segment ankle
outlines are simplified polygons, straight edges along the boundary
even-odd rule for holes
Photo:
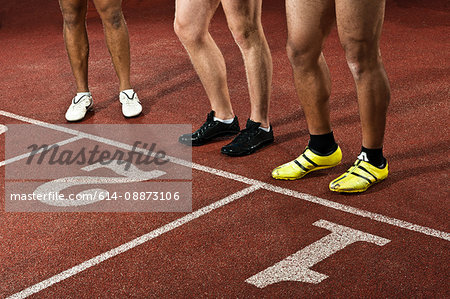
[[[233,112],[234,111],[227,112],[219,111],[215,111],[214,109],[214,117],[221,120],[225,120],[234,119],[235,115]]]
[[[337,149],[337,144],[335,141],[333,132],[331,130],[331,132],[324,134],[317,135],[311,134],[310,135],[310,139],[308,145],[309,148],[315,153],[321,155],[328,155],[333,152]]]
[[[374,166],[379,168],[383,168],[386,164],[386,160],[384,156],[383,155],[383,150],[381,146],[381,148],[371,149],[366,148],[362,145],[360,156],[359,154],[358,159],[369,163]]]
[[[132,90],[133,88],[130,83],[126,83],[128,84],[120,84],[119,88],[120,92],[127,90],[131,90],[130,89]]]
[[[270,123],[268,118],[254,117],[250,117],[250,120],[254,122],[260,123],[261,124],[260,127],[267,129],[271,128],[270,127]]]

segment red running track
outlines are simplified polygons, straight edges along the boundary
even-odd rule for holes
[[[447,1],[388,1],[381,48],[392,88],[392,102],[389,111],[385,150],[392,171],[386,181],[357,196],[344,196],[329,192],[327,183],[349,167],[359,150],[361,137],[354,85],[335,31],[329,38],[325,50],[333,81],[331,116],[336,137],[344,153],[343,163],[334,169],[315,173],[300,181],[282,182],[270,179],[271,169],[293,158],[303,150],[308,138],[304,117],[295,96],[290,67],[285,53],[286,23],[282,2],[265,0],[263,22],[274,60],[274,75],[271,120],[276,137],[276,143],[249,157],[231,158],[220,155],[219,150],[226,140],[193,149],[193,162],[268,184],[245,195],[238,193],[250,186],[245,181],[229,179],[197,169],[193,170],[193,211],[198,210],[236,193],[243,196],[196,219],[184,213],[0,213],[0,297],[10,296],[37,284],[40,288],[35,297],[193,297],[449,297],[449,224],[448,183],[449,155],[449,61],[450,11]],[[95,111],[83,123],[116,124],[188,123],[199,127],[208,111],[208,100],[183,48],[172,31],[174,7],[172,1],[148,1],[128,0],[124,5],[132,45],[132,79],[144,105],[143,117],[127,120],[122,117],[117,99],[117,81],[105,46],[101,24],[94,12],[90,11],[88,20],[91,45],[90,86],[96,100]],[[60,12],[56,1],[20,1],[3,2],[0,11],[0,93],[0,123],[6,125],[25,121],[5,112],[54,124],[65,123],[64,112],[75,90],[63,43]],[[318,283],[286,281],[259,288],[245,280],[325,238],[331,231],[314,225],[320,219],[390,240],[382,246],[364,242],[353,243],[311,266],[311,270],[329,277]],[[211,31],[227,61],[229,86],[235,112],[242,121],[250,115],[244,69],[239,51],[227,29],[223,14],[220,10],[213,20]],[[182,217],[189,217],[190,221],[142,244],[56,282],[60,273],[168,224]],[[4,211],[3,183],[1,207]],[[2,165],[0,173],[4,182],[4,169]],[[55,283],[43,286],[42,281]],[[4,145],[0,157],[4,160]]]

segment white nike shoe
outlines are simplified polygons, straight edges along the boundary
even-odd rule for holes
[[[76,101],[76,97],[73,98],[72,102],[67,111],[65,115],[66,120],[69,121],[78,121],[84,118],[88,110],[91,110],[93,105],[93,99],[91,95],[84,95]]]
[[[125,117],[133,117],[139,115],[142,111],[142,106],[136,93],[134,92],[131,98],[124,92],[121,92],[119,96],[119,100],[122,105],[122,112]]]

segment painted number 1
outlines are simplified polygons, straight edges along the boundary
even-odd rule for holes
[[[329,257],[333,254],[343,249],[350,244],[361,241],[375,244],[379,246],[383,246],[391,241],[390,240],[367,233],[324,220],[318,220],[313,225],[329,230],[331,233],[319,240],[285,259],[266,269],[247,279],[246,282],[254,285],[260,288],[263,288],[269,285],[283,281],[294,281],[317,284],[327,278],[327,275],[311,270],[310,268],[321,261]]]

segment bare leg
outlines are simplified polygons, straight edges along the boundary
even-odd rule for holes
[[[296,0],[287,0],[286,5],[288,25],[288,34],[287,51],[292,66],[297,93],[301,103],[306,119],[310,134],[316,135],[325,134],[331,132],[331,127],[329,113],[329,100],[331,89],[331,84],[329,71],[322,53],[323,42],[328,35],[335,21],[334,4],[334,0],[320,0],[316,1]]]
[[[204,87],[211,104],[211,108],[216,112],[216,117],[223,119],[229,119],[234,117],[227,85],[226,68],[223,56],[208,31],[210,21],[216,10],[221,0],[176,0],[176,12],[174,25],[175,31],[180,40],[188,52],[192,63]]]
[[[251,114],[250,119],[261,123],[261,126],[269,128],[269,119],[268,114],[271,91],[272,73],[272,61],[270,52],[263,30],[261,23],[261,12],[262,0],[222,0],[222,4],[227,17],[229,27],[242,53],[246,69],[251,105]]]
[[[335,11],[334,0],[286,0],[286,4],[288,27],[288,33],[287,52],[292,66],[296,90],[303,109],[311,136],[308,148],[297,158],[274,169],[271,177],[288,180],[300,179],[312,171],[332,167],[340,163],[342,156],[340,149],[336,146],[332,133],[329,112],[329,100],[331,88],[330,74],[322,52],[323,44],[335,22]],[[329,150],[333,150],[333,154],[328,154]],[[326,156],[321,156],[315,153],[322,153]]]
[[[89,46],[85,20],[87,8],[87,0],[61,0],[59,1],[64,21],[64,25],[63,29],[65,44],[74,77],[76,82],[77,92],[85,92],[89,91],[88,86],[88,66]]]
[[[94,3],[99,14],[102,20],[105,33],[106,41],[114,66],[116,72],[119,79],[119,87],[120,91],[131,88],[130,77],[130,48],[128,31],[121,8],[122,0],[94,0]]]
[[[384,17],[385,0],[362,0],[358,1],[346,0],[336,0],[336,14],[339,37],[346,53],[346,58],[356,84],[363,139],[362,143],[364,148],[353,166],[343,174],[331,182],[329,186],[331,191],[340,192],[363,192],[375,183],[385,179],[388,175],[388,165],[382,154],[382,150],[386,121],[386,113],[390,98],[390,92],[389,85],[379,50],[379,40]]]
[[[362,143],[364,147],[371,149],[381,148],[383,144],[384,135],[386,123],[386,115],[388,106],[390,99],[390,88],[382,60],[379,48],[379,41],[384,17],[385,1],[381,0],[374,1],[370,0],[352,1],[354,0],[336,0],[336,11],[338,31],[341,42],[345,50],[347,61],[356,83],[363,138]]]

